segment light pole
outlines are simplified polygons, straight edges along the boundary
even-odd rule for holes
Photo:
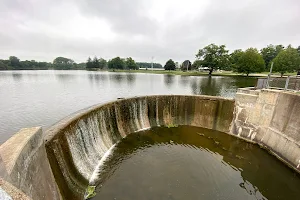
[[[152,59],[151,64],[152,70],[153,72],[153,59],[154,57],[152,55],[151,61]]]

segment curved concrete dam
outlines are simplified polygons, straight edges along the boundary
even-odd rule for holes
[[[300,163],[299,138],[300,130],[299,110],[300,106],[300,96],[292,93],[270,90],[239,89],[235,100],[206,96],[185,96],[175,95],[138,97],[126,99],[122,99],[102,105],[97,105],[78,112],[64,119],[43,133],[40,128],[23,129],[0,147],[0,151],[2,159],[0,163],[1,175],[5,181],[16,187],[16,192],[7,192],[11,197],[16,193],[23,193],[33,199],[82,199],[88,186],[93,184],[98,168],[114,145],[128,134],[153,127],[162,126],[187,125],[215,130],[236,136],[264,147],[298,172]]]

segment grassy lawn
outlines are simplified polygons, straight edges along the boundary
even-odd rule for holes
[[[142,73],[161,74],[177,75],[190,76],[207,76],[208,74],[208,72],[190,71],[186,72],[177,70],[175,71],[157,70],[153,70],[153,72],[150,68],[150,70],[109,70],[109,72],[117,72],[136,73]],[[247,76],[245,75],[229,71],[223,71],[221,72],[214,72],[213,71],[212,76]],[[268,73],[264,72],[265,73],[261,73],[249,74],[249,77],[254,77],[267,76]]]

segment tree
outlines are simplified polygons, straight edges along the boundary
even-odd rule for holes
[[[66,70],[74,68],[73,67],[74,61],[71,59],[62,57],[58,57],[54,59],[53,64],[54,69],[62,69]]]
[[[111,69],[124,69],[125,65],[124,60],[119,57],[115,57],[117,58],[114,58],[108,61],[108,68]]]
[[[89,69],[93,68],[93,63],[91,58],[89,56],[86,64],[86,68]]]
[[[200,49],[196,55],[197,60],[201,60],[201,65],[204,67],[208,67],[209,69],[209,75],[211,75],[214,70],[221,69],[225,63],[229,63],[228,60],[228,50],[224,49],[227,47],[225,45],[221,45],[219,46],[214,44],[210,44],[202,49]]]
[[[266,47],[262,49],[260,50],[262,51],[260,51],[263,58],[265,62],[265,67],[266,71],[270,66],[270,62],[281,52],[279,51],[282,51],[284,47],[281,45],[277,45],[275,46],[271,44]]]
[[[8,68],[8,67],[5,63],[0,60],[0,70],[7,70]]]
[[[300,64],[300,56],[297,50],[298,49],[293,48],[290,46],[283,50],[274,58],[273,63],[274,61],[274,66],[273,71],[278,72],[280,72],[281,76],[282,77],[284,73],[289,72],[293,72],[297,70],[299,70]]]
[[[175,62],[171,59],[167,61],[164,67],[165,70],[175,70],[176,68]]]
[[[138,69],[138,67],[134,60],[130,57],[126,59],[125,64],[125,65],[127,69]]]
[[[15,56],[11,56],[9,57],[10,65],[13,69],[19,69],[21,67],[19,58],[18,58]]]
[[[230,60],[229,58],[232,67],[231,67],[233,71],[238,71],[238,64],[239,60],[243,54],[243,51],[240,49],[236,49],[238,50],[234,50],[230,55]]]
[[[185,60],[181,65],[181,70],[184,71],[188,70],[192,70],[192,65],[190,61],[189,60]]]
[[[104,69],[107,68],[107,61],[105,59],[101,58],[99,60],[99,67],[100,69]]]
[[[195,60],[192,65],[193,70],[194,69],[198,69],[200,66],[201,68],[202,62],[201,60]]]
[[[256,48],[249,48],[244,52],[243,52],[238,60],[237,68],[237,72],[247,74],[247,76],[251,73],[257,72],[261,72],[264,70],[265,64],[263,57],[261,55]]]
[[[94,68],[96,69],[100,67],[99,64],[98,58],[95,56],[92,62],[93,69]]]

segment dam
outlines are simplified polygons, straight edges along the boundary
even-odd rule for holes
[[[264,152],[269,152],[276,161],[280,161],[293,170],[296,174],[300,172],[300,152],[299,147],[300,141],[300,120],[298,116],[300,108],[300,95],[294,92],[271,89],[242,88],[237,91],[235,99],[228,99],[219,97],[196,95],[167,95],[145,96],[122,99],[90,107],[73,114],[60,121],[45,131],[39,127],[27,128],[22,129],[3,144],[0,148],[1,193],[8,198],[17,199],[84,199],[89,188],[99,182],[99,170],[107,158],[113,160],[113,156],[109,158],[110,153],[114,156],[114,149],[121,148],[124,138],[128,140],[135,140],[135,136],[140,137],[144,142],[156,136],[153,131],[157,131],[166,135],[167,140],[159,144],[168,144],[167,155],[173,152],[191,151],[178,145],[180,141],[187,140],[186,145],[193,145],[199,149],[203,148],[212,153],[222,157],[219,161],[242,167],[248,163],[238,165],[236,160],[230,160],[225,151],[229,149],[226,145],[213,149],[212,146],[198,145],[194,144],[195,139],[189,141],[183,133],[191,132],[192,138],[197,135],[200,144],[203,140],[211,141],[218,145],[218,139],[231,141],[230,146],[239,143],[238,148],[245,151],[260,152],[255,147],[246,149],[247,145],[260,146]],[[264,192],[256,193],[262,196],[254,196],[260,199],[268,199],[263,197]],[[297,174],[293,184],[299,184],[299,178]],[[258,157],[269,159],[266,155]],[[259,190],[254,186],[252,190]],[[239,186],[246,188],[245,184]],[[208,155],[202,151],[202,155]],[[180,147],[181,151],[175,150]],[[194,170],[194,175],[198,172]],[[238,159],[242,160],[241,155]]]

